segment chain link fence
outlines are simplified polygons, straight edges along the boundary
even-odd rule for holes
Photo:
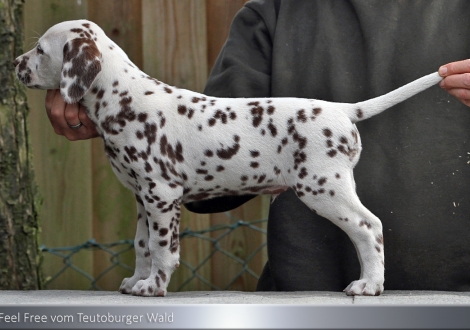
[[[251,221],[243,221],[234,217],[227,211],[225,214],[229,220],[228,224],[217,225],[204,229],[195,231],[188,228],[183,229],[179,234],[182,248],[187,240],[194,239],[199,240],[198,244],[204,244],[209,247],[204,249],[204,253],[199,259],[199,263],[195,265],[185,259],[184,250],[181,254],[180,265],[177,271],[186,274],[177,280],[173,291],[191,290],[195,281],[199,281],[205,289],[216,290],[226,290],[232,288],[234,284],[243,277],[249,277],[256,282],[259,278],[260,272],[266,258],[266,219]],[[46,274],[44,289],[48,289],[62,276],[66,276],[72,271],[79,274],[89,282],[89,290],[104,290],[98,283],[108,275],[119,270],[124,270],[132,276],[135,266],[124,260],[123,255],[134,252],[134,241],[129,239],[108,243],[100,243],[91,238],[82,244],[74,246],[52,248],[43,245],[40,247],[43,255],[49,257],[53,256],[62,259],[63,267],[54,274]],[[82,253],[93,253],[97,251],[106,255],[110,265],[98,274],[93,275],[78,266],[74,262],[74,257]],[[214,283],[208,275],[207,268],[216,254],[226,259],[232,264],[237,264],[237,270],[231,273],[231,278],[223,280],[223,284]],[[240,253],[227,247],[226,240],[239,231],[250,231],[251,236],[256,235],[260,244],[255,247],[251,246],[251,250]],[[256,258],[256,270],[253,269],[253,262]]]

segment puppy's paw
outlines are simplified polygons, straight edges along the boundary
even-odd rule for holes
[[[349,296],[361,295],[370,296],[377,296],[381,294],[384,290],[383,281],[376,281],[364,279],[359,279],[361,280],[354,281],[347,287],[343,291]]]
[[[134,276],[129,278],[124,278],[118,291],[124,294],[130,294],[132,289],[132,288],[139,279]]]
[[[166,294],[166,290],[157,287],[155,280],[149,278],[149,279],[144,280],[140,280],[133,286],[132,290],[132,294],[138,296],[152,297],[150,296],[164,297]]]

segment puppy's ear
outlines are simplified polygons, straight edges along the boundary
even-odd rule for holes
[[[63,63],[60,84],[60,90],[63,98],[68,104],[76,103],[82,99],[89,89],[101,70],[101,53],[93,40],[89,38],[75,38],[67,42],[63,49]]]

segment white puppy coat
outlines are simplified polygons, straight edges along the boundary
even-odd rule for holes
[[[82,102],[104,140],[106,153],[119,180],[136,195],[138,213],[137,232],[135,237],[136,263],[135,275],[122,281],[120,292],[146,296],[164,296],[172,273],[179,264],[179,224],[182,203],[232,194],[275,193],[291,188],[309,208],[333,222],[347,233],[355,245],[361,265],[361,276],[344,290],[349,295],[378,295],[383,291],[384,275],[384,251],[381,221],[361,204],[356,194],[353,171],[361,153],[361,141],[354,122],[369,118],[442,80],[437,73],[430,74],[383,96],[355,104],[335,103],[310,99],[286,98],[217,98],[169,86],[141,72],[118,46],[94,23],[83,20],[60,23],[49,29],[40,39],[36,48],[18,58],[15,63],[18,78],[29,88],[59,89],[66,103]]]

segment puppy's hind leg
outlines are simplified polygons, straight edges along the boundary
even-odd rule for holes
[[[355,191],[354,181],[351,173],[347,174],[342,174],[340,181],[342,181],[328,187],[328,180],[325,180],[320,189],[313,189],[307,185],[298,185],[294,188],[298,196],[308,207],[317,212],[320,216],[325,217],[345,231],[352,241],[356,249],[361,266],[361,274],[359,280],[354,281],[344,290],[347,295],[379,295],[383,292],[384,274],[384,254],[382,230],[382,225],[379,219],[374,215],[365,207],[361,203]]]

